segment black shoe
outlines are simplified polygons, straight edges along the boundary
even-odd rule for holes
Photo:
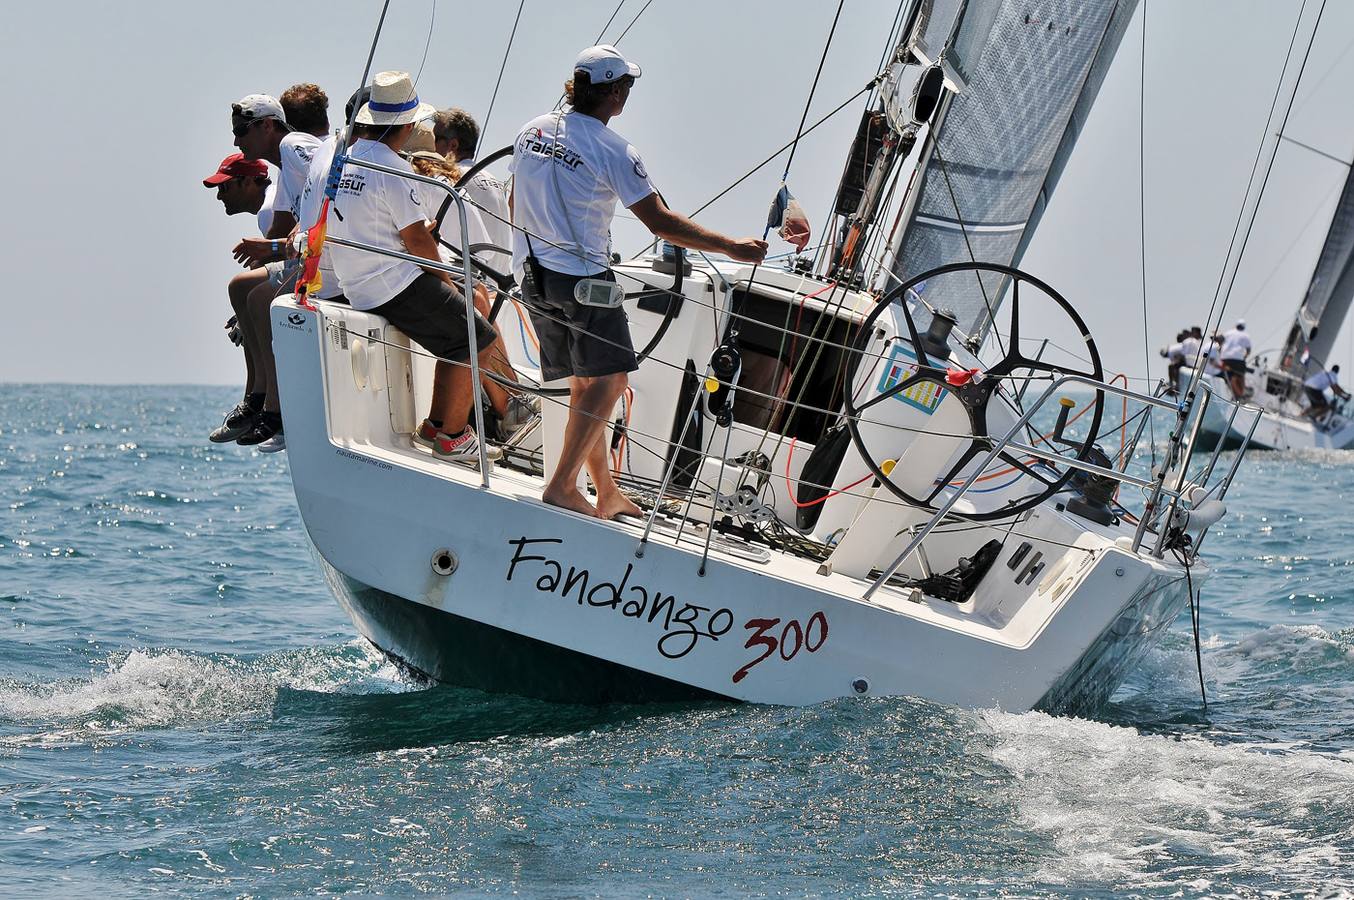
[[[237,404],[226,416],[222,424],[209,435],[209,440],[214,443],[226,443],[234,441],[253,427],[258,411],[251,405],[248,396]]]
[[[236,438],[236,443],[242,446],[253,446],[264,443],[282,430],[282,419],[280,413],[265,411],[260,411],[251,428]]]

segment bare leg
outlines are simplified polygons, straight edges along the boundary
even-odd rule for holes
[[[597,493],[597,514],[600,518],[613,519],[620,515],[642,516],[642,510],[619,491],[611,472],[607,449],[606,431],[604,428],[597,438],[585,461],[588,472]]]
[[[599,489],[599,501],[603,499],[603,490],[599,480],[609,483],[611,489],[618,495],[605,461],[605,448],[600,446],[607,419],[628,381],[625,372],[592,378],[577,377],[571,378],[570,411],[565,429],[560,456],[553,475],[543,494],[543,499],[546,503],[589,515],[598,515],[597,511],[577,489],[577,477],[588,456],[601,451],[601,471],[593,477]]]
[[[245,392],[249,394],[267,392],[261,369],[259,341],[249,309],[247,301],[251,291],[266,280],[266,271],[262,269],[245,271],[233,277],[228,285],[228,294],[242,335],[247,374]]]
[[[433,390],[429,418],[442,420],[442,432],[448,435],[455,436],[465,429],[470,421],[473,401],[471,372],[468,366],[439,361],[435,365]],[[479,361],[481,367],[485,367],[490,350],[480,352]]]

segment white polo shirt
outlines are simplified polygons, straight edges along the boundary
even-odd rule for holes
[[[577,275],[593,275],[610,267],[610,227],[618,202],[627,208],[655,192],[637,150],[622,137],[593,116],[571,111],[540,116],[527,123],[517,135],[510,169],[514,174],[513,267],[520,271],[528,249],[528,238],[523,229],[546,240],[529,239],[530,249],[543,266],[554,271]]]
[[[507,186],[485,169],[464,183],[463,189],[471,202],[483,212],[481,217],[487,237],[486,242],[506,249],[506,253],[492,252],[477,254],[490,266],[501,272],[509,272],[512,265],[512,240],[511,215],[508,202],[508,191]],[[463,159],[456,164],[465,172],[476,163],[473,159]]]
[[[274,212],[273,206],[276,190],[276,183],[270,183],[266,188],[263,202],[257,214],[257,221],[260,234],[266,236],[271,226]]]
[[[307,133],[294,131],[284,136],[279,146],[280,159],[277,188],[274,200],[274,212],[289,212],[294,218],[299,218],[299,207],[313,154],[321,142],[320,138]]]
[[[439,236],[444,245],[448,245],[459,250],[462,244],[459,214],[454,201],[448,208],[439,229]],[[448,198],[447,191],[422,182],[417,183],[425,212],[425,218],[431,223]],[[477,209],[471,203],[466,203],[465,208],[470,244],[487,243],[489,239],[484,222]],[[439,245],[439,252],[445,262],[457,262],[457,257],[453,255],[447,246]],[[447,180],[439,176],[438,180],[448,184]]]
[[[1184,362],[1189,365],[1193,365],[1195,360],[1198,355],[1201,343],[1200,339],[1192,336],[1187,338],[1180,344],[1180,351]]]
[[[1244,360],[1252,348],[1252,342],[1250,336],[1244,330],[1232,329],[1224,334],[1223,344],[1220,353],[1221,360]]]
[[[408,253],[398,233],[409,225],[426,221],[428,215],[415,182],[377,171],[359,167],[350,162],[345,165],[327,223],[328,235]],[[386,303],[411,284],[424,271],[414,263],[334,244],[330,246],[333,267],[345,296],[353,308],[366,311]],[[353,143],[348,155],[412,173],[409,163],[382,143],[363,139]]]

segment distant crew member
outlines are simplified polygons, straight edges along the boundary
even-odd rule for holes
[[[1167,376],[1168,392],[1172,394],[1176,393],[1178,389],[1179,372],[1184,363],[1183,343],[1188,336],[1188,331],[1180,331],[1177,335],[1174,343],[1168,347],[1161,350],[1161,355],[1168,360],[1168,372]]]
[[[226,415],[222,424],[208,436],[213,443],[233,442],[251,428],[264,403],[264,392],[259,389],[260,347],[252,328],[247,306],[249,291],[261,280],[252,271],[233,276],[228,286],[228,292],[246,363],[246,379],[243,399]],[[215,191],[228,216],[246,212],[256,215],[260,233],[266,233],[272,220],[272,184],[266,164],[260,160],[248,160],[239,152],[222,159],[217,171],[203,180],[204,186]]]
[[[1235,399],[1241,400],[1246,398],[1245,376],[1247,371],[1246,360],[1252,349],[1252,340],[1246,332],[1246,321],[1239,318],[1234,329],[1230,330],[1223,335],[1223,341],[1220,353],[1220,359]]]
[[[450,275],[395,258],[332,244],[332,265],[350,306],[382,316],[436,357],[431,409],[419,433],[430,432],[433,453],[440,458],[477,465],[480,444],[468,422],[473,397],[465,300]],[[327,224],[328,235],[440,262],[438,247],[427,226],[428,209],[413,181],[349,163],[345,164]],[[373,80],[370,100],[357,112],[354,129],[356,139],[347,155],[412,174],[412,168],[399,154],[412,133],[416,121],[431,116],[435,108],[419,101],[408,72],[381,72]],[[478,313],[473,315],[481,361],[497,333]]]
[[[542,374],[546,381],[570,377],[570,410],[557,464],[542,496],[546,503],[607,519],[640,513],[640,509],[620,492],[610,472],[604,438],[605,424],[638,363],[624,310],[619,306],[583,305],[575,300],[575,286],[585,279],[612,282],[610,227],[618,200],[658,237],[680,247],[722,253],[738,261],[757,263],[765,257],[767,242],[753,238],[736,239],[711,231],[668,209],[656,192],[637,150],[607,125],[622,112],[641,67],[626,60],[614,46],[598,45],[582,51],[564,90],[571,108],[534,118],[519,131],[513,152],[513,262],[515,271],[525,272],[524,294],[540,344]],[[598,496],[595,509],[577,489],[577,475],[585,463]]]
[[[1351,395],[1338,385],[1339,365],[1333,365],[1330,369],[1319,372],[1303,381],[1309,405],[1303,414],[1322,424],[1321,420],[1333,412],[1333,408],[1326,398],[1325,392],[1328,388],[1341,399],[1348,400]]]

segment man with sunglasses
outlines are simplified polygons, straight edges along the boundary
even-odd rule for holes
[[[642,72],[612,45],[597,45],[583,50],[564,89],[571,108],[532,119],[518,132],[510,169],[515,174],[511,198],[514,270],[523,274],[523,292],[540,345],[543,378],[548,381],[569,377],[570,409],[559,456],[542,497],[546,503],[606,519],[641,513],[637,506],[619,492],[609,468],[604,431],[616,403],[638,363],[622,306],[584,305],[575,299],[576,285],[592,296],[598,281],[612,281],[610,227],[618,200],[658,237],[684,248],[722,253],[740,262],[761,262],[768,243],[754,238],[734,239],[709,230],[670,210],[658,195],[635,148],[608,127],[609,120],[624,111],[632,86]],[[578,474],[585,464],[598,495],[594,508],[577,488]]]
[[[289,124],[283,103],[268,95],[250,94],[232,105],[232,129],[235,145],[247,159],[264,160],[279,169],[272,224],[263,239],[243,238],[233,251],[237,261],[261,273],[249,294],[248,307],[253,328],[263,344],[261,380],[265,389],[264,405],[251,428],[235,440],[241,445],[256,446],[263,453],[286,449],[272,352],[269,310],[272,299],[290,286],[299,270],[299,260],[288,259],[287,239],[297,224],[299,207],[312,156],[329,127],[325,113],[329,99],[313,83],[293,86],[284,95],[298,112],[303,111],[308,130],[294,130]]]

